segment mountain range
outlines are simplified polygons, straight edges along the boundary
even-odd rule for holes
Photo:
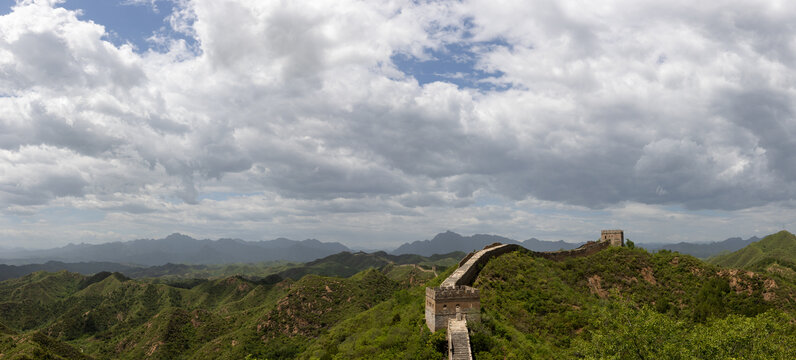
[[[22,250],[4,251],[0,257],[0,263],[19,265],[52,261],[71,262],[109,262],[149,266],[162,265],[168,263],[197,264],[216,264],[246,262],[260,262],[280,260],[300,262],[306,262],[351,249],[337,242],[323,242],[313,239],[298,241],[282,238],[265,241],[246,241],[238,239],[198,240],[186,235],[175,233],[163,239],[145,239],[122,242],[114,242],[102,244],[71,244],[58,248],[42,250]]]
[[[17,248],[5,248],[0,250],[0,264],[17,265],[40,264],[39,270],[51,271],[65,269],[86,274],[101,264],[88,264],[97,262],[116,263],[101,269],[107,271],[124,271],[120,264],[138,267],[158,266],[168,264],[198,264],[254,263],[274,261],[306,262],[342,252],[355,252],[339,242],[323,242],[313,239],[299,241],[282,238],[264,241],[245,241],[240,239],[198,240],[186,235],[175,233],[162,239],[147,239],[99,244],[70,244],[63,247],[43,250],[29,250]],[[522,241],[495,235],[478,234],[470,236],[463,236],[454,232],[448,231],[436,235],[432,239],[405,243],[389,253],[393,255],[411,254],[429,256],[457,251],[468,252],[496,242],[507,244],[518,244],[535,251],[552,251],[575,248],[583,244],[560,241],[545,241],[532,238]],[[665,249],[704,258],[735,251],[760,239],[756,237],[745,239],[735,237],[713,243],[680,243],[674,244],[652,243],[636,244],[649,250]],[[7,274],[14,270],[29,273],[22,269],[5,269]],[[63,263],[74,263],[67,266]]]

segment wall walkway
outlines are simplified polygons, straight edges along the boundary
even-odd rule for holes
[[[452,360],[473,360],[470,344],[469,335],[467,327],[466,319],[449,319],[447,330],[448,346],[448,357]]]
[[[449,288],[459,286],[472,284],[483,266],[491,259],[500,255],[520,249],[524,249],[522,246],[514,244],[493,244],[466,257],[464,263],[459,266],[449,277],[444,280],[440,286],[442,288]]]
[[[480,322],[480,297],[476,289],[470,288],[481,270],[490,259],[510,252],[520,250],[529,252],[535,256],[557,261],[573,257],[588,256],[611,246],[611,241],[586,242],[587,243],[575,249],[549,252],[537,252],[528,250],[518,244],[502,244],[496,243],[488,246],[481,250],[469,254],[459,263],[459,267],[437,288],[427,288],[426,295],[426,323],[433,332],[439,327],[445,326],[443,321],[447,321],[448,353],[449,359],[460,360],[473,360],[467,327],[467,316],[471,316],[471,321]],[[456,305],[456,314],[452,314],[452,309],[444,310],[435,309],[442,300],[463,304],[472,302],[477,305],[463,310],[473,313],[463,313],[459,311],[459,304]],[[454,296],[460,292],[464,295],[458,297]]]

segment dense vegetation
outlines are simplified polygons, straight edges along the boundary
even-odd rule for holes
[[[232,276],[213,279],[194,279],[169,273],[162,278],[133,280],[120,273],[104,272],[89,276],[66,272],[50,273],[40,272],[0,283],[0,354],[6,358],[76,358],[77,354],[99,358],[175,358],[240,359],[251,354],[268,358],[291,358],[298,355],[313,339],[330,326],[392,298],[396,292],[422,284],[435,277],[434,267],[446,268],[463,254],[427,258],[413,256],[385,257],[381,254],[341,253],[336,256],[289,268],[307,274],[297,281],[279,276]],[[348,277],[323,277],[313,273],[332,273],[337,271]],[[258,271],[267,271],[265,266],[238,264],[235,268],[249,266]],[[215,265],[203,269],[227,270]],[[368,269],[349,276],[358,269]],[[419,264],[398,264],[413,261]],[[185,269],[176,265],[167,268]]]
[[[796,344],[796,327],[786,319],[793,319],[796,295],[794,288],[771,286],[770,279],[753,273],[719,269],[690,256],[664,251],[652,255],[641,249],[610,248],[592,256],[552,262],[519,253],[505,255],[490,262],[483,270],[476,283],[482,293],[483,323],[474,329],[474,347],[479,359],[537,356],[550,357],[567,357],[669,358],[679,350],[684,358],[705,358],[697,355],[686,356],[691,349],[694,354],[704,349],[703,342],[718,340],[704,337],[722,334],[712,331],[719,328],[746,325],[726,319],[753,317],[751,322],[781,320],[777,329],[792,344]]]
[[[307,264],[308,268],[348,271],[360,264],[374,267],[349,277],[328,277],[314,274],[274,279],[235,276],[216,279],[171,281],[133,280],[117,273],[102,273],[91,277],[70,273],[39,273],[0,283],[0,353],[9,358],[94,358],[303,359],[443,359],[446,347],[444,330],[432,334],[425,326],[423,315],[424,286],[438,285],[454,268],[435,274],[428,267],[392,262],[382,266],[376,259],[348,254],[331,261]],[[482,270],[474,286],[481,289],[482,323],[471,325],[471,343],[477,359],[568,358],[599,359],[701,358],[796,359],[796,276],[776,266],[775,273],[717,267],[690,256],[667,251],[651,254],[642,249],[610,248],[593,255],[556,262],[515,251],[491,260]]]

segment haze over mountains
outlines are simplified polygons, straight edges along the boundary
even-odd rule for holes
[[[307,262],[343,252],[355,252],[339,242],[323,242],[313,239],[299,241],[282,238],[265,241],[246,241],[238,239],[198,240],[186,235],[176,233],[161,239],[146,239],[93,245],[89,244],[71,244],[58,248],[41,250],[7,249],[0,250],[0,263],[11,265],[41,264],[40,268],[52,271],[59,267],[66,268],[63,263],[116,263],[104,271],[120,271],[119,264],[153,266],[168,264],[204,264],[247,263],[275,261]],[[454,232],[448,231],[436,235],[432,239],[405,243],[388,253],[393,255],[414,254],[424,256],[449,253],[455,251],[469,252],[493,243],[518,244],[535,251],[552,251],[575,248],[583,244],[560,241],[546,241],[533,238],[521,241],[495,235],[477,234],[470,236],[463,236]],[[737,237],[710,243],[684,243],[670,244],[650,243],[638,245],[651,250],[666,249],[704,258],[727,252],[735,251],[759,240],[756,236],[745,240]],[[81,268],[89,266],[77,264],[68,269],[85,273]]]
[[[298,241],[282,238],[266,241],[246,241],[238,239],[198,240],[186,235],[175,233],[163,239],[146,239],[123,242],[115,242],[95,245],[85,244],[76,245],[72,244],[60,248],[40,250],[6,251],[0,257],[0,262],[17,265],[51,261],[74,262],[100,261],[151,266],[169,263],[202,264],[217,264],[241,262],[259,262],[279,260],[306,262],[344,251],[351,251],[348,247],[336,242],[323,242],[313,239]]]

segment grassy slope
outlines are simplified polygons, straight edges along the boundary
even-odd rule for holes
[[[304,352],[298,355],[298,359],[359,359],[363,358],[386,359],[443,359],[447,357],[444,330],[432,334],[425,325],[424,312],[425,286],[418,286],[399,291],[389,299],[368,310],[354,315],[330,328],[311,343]],[[451,267],[424,285],[437,286],[456,269]]]
[[[770,235],[735,252],[714,257],[708,260],[710,263],[726,267],[737,268],[757,268],[760,263],[767,262],[774,260],[783,261],[787,263],[792,263],[796,262],[796,236],[784,230],[774,234]]]
[[[4,349],[0,352],[2,359],[13,359],[17,360],[28,359],[32,360],[45,359],[91,359],[72,346],[47,336],[39,332],[34,332],[24,335],[14,335],[0,334],[0,349]]]
[[[175,264],[168,264],[143,268],[130,271],[124,275],[134,278],[158,278],[164,280],[203,278],[212,278],[233,276],[237,274],[245,274],[251,277],[265,277],[293,267],[300,266],[300,263],[292,263],[284,261],[270,261],[272,262],[252,263],[238,263],[214,265],[197,265]]]
[[[182,288],[161,284],[131,280],[118,273],[105,273],[90,277],[67,273],[36,273],[22,278],[0,283],[0,321],[1,327],[0,354],[38,358],[46,355],[67,354],[69,349],[82,349],[84,353],[97,358],[139,359],[144,358],[240,359],[250,354],[272,358],[291,358],[321,332],[339,321],[368,309],[388,299],[402,286],[378,270],[371,269],[347,278],[333,278],[310,275],[296,281],[288,280],[275,284],[253,281],[240,276],[201,282],[190,288]]]

